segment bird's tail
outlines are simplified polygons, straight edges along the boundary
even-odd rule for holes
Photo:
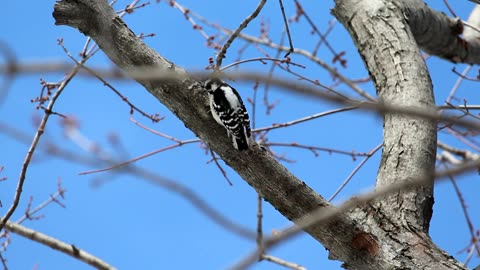
[[[248,149],[249,145],[248,137],[247,139],[246,136],[238,137],[232,136],[232,139],[234,147],[238,150],[241,151]]]

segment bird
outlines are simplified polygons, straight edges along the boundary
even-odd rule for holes
[[[210,111],[216,122],[224,127],[227,131],[227,136],[231,138],[235,149],[242,151],[248,149],[250,144],[251,132],[249,116],[240,95],[232,86],[217,78],[210,78],[204,81],[204,87],[207,91],[209,98]]]

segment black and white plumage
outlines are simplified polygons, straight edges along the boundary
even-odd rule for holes
[[[238,92],[232,87],[219,79],[213,78],[205,81],[204,87],[208,91],[209,97],[210,109],[213,117],[220,125],[224,126],[227,131],[227,135],[232,138],[233,146],[240,151],[248,149],[249,145],[249,140],[251,136],[250,122],[248,113]]]

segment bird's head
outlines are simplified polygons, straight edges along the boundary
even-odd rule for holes
[[[213,93],[217,88],[221,86],[222,82],[220,79],[214,78],[209,78],[211,79],[207,79],[204,83],[204,88],[209,92],[207,93],[213,94]]]

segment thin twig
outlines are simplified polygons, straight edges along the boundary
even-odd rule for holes
[[[464,79],[465,75],[466,76],[473,66],[472,65],[468,65],[457,79],[448,96],[446,99],[446,102],[450,103],[455,94],[459,88],[460,85]]]
[[[480,29],[478,27],[474,25],[469,23],[470,22],[464,21],[462,20],[463,25],[464,25],[470,28],[479,33],[480,33]]]
[[[192,13],[190,9],[186,8],[181,5],[176,1],[171,0],[169,1],[164,1],[166,2],[171,6],[179,10],[183,14],[186,19],[192,26],[194,30],[198,30],[203,37],[208,41],[210,38],[208,34],[204,31],[202,27],[195,22],[189,14],[191,14]]]
[[[22,217],[15,221],[15,223],[20,224],[22,223],[41,210],[53,202],[58,202],[57,198],[59,197],[63,198],[63,194],[67,191],[61,187],[61,185],[60,180],[57,188],[57,192],[52,195],[50,195],[49,199],[46,200],[35,207],[36,208],[30,209],[30,207],[31,203],[29,201],[29,207],[28,205],[27,209]],[[0,233],[0,238],[4,237],[7,235],[7,231],[4,231]],[[58,205],[64,207],[63,203]]]
[[[479,117],[475,115],[470,112],[470,106],[466,105],[466,101],[465,101],[463,106],[454,106],[453,104],[446,102],[447,105],[450,106],[463,113],[464,114],[458,117],[460,117],[469,116],[478,120],[480,120],[480,117]],[[477,109],[477,107],[473,106],[474,109]]]
[[[287,58],[290,54],[294,52],[294,48],[290,32],[287,18],[286,17],[284,8],[282,0],[279,0],[279,3],[283,19],[289,43],[289,48],[288,52],[284,55],[284,58]]]
[[[4,270],[8,270],[8,266],[6,265],[6,261],[7,261],[3,256],[1,252],[0,253],[0,261],[2,264]]]
[[[316,156],[320,155],[315,151],[321,151],[326,152],[330,154],[334,153],[339,154],[346,155],[351,157],[355,160],[356,155],[357,156],[369,156],[369,153],[366,153],[351,151],[340,150],[331,148],[314,146],[308,145],[299,144],[294,142],[292,143],[284,143],[269,142],[262,144],[269,147],[274,146],[291,147],[305,149],[309,150]]]
[[[357,166],[347,177],[340,186],[328,200],[330,202],[338,195],[349,182],[352,178],[368,160],[382,147],[383,143],[378,145],[368,153],[368,154]]]
[[[476,251],[477,251],[477,256],[480,256],[480,248],[478,244],[478,236],[476,235],[476,231],[473,224],[469,214],[467,210],[468,206],[466,204],[462,194],[455,180],[452,176],[448,176],[448,177],[454,188],[456,194],[460,202],[461,206],[465,219],[466,222],[469,229],[471,239],[471,243]],[[448,165],[446,163],[442,163],[446,169],[448,169]]]
[[[264,260],[266,260],[279,265],[295,270],[305,270],[307,269],[298,264],[286,261],[277,257],[272,256],[270,255],[262,254],[261,257]]]
[[[308,121],[328,115],[351,110],[358,108],[357,106],[349,106],[351,107],[347,107],[336,109],[331,110],[324,112],[319,113],[305,117],[287,122],[279,124],[274,124],[271,126],[260,128],[253,130],[253,132],[258,132],[280,128],[294,125]]]
[[[458,72],[454,66],[452,69],[452,72],[464,79],[469,81],[478,82],[480,81],[480,79],[477,77],[471,77],[464,75],[463,74]],[[465,73],[465,70],[464,71]]]
[[[25,213],[25,215],[18,219],[15,223],[20,224],[27,219],[28,219],[28,216],[31,216],[39,211],[44,208],[51,203],[58,200],[57,199],[58,197],[63,196],[62,194],[67,191],[63,189],[61,190],[63,191],[58,191],[52,195],[46,200],[38,205],[34,208],[28,211],[28,213]],[[62,207],[66,207],[62,204],[58,204],[61,205]]]
[[[263,243],[263,227],[262,223],[263,219],[263,212],[262,201],[263,199],[260,194],[257,194],[257,236],[256,240],[258,253],[260,254],[258,260],[260,261],[265,260],[285,267],[297,270],[305,270],[305,268],[297,264],[289,262],[274,256],[264,254]]]
[[[7,221],[2,218],[2,223],[4,223],[7,230],[31,240],[42,244],[59,251],[84,262],[98,269],[113,270],[115,268],[107,263],[72,244],[68,244],[60,240],[39,232],[9,221]]]
[[[296,11],[302,15],[303,15],[312,28],[315,33],[320,37],[320,42],[316,46],[314,50],[313,49],[313,54],[316,54],[316,52],[321,44],[325,43],[327,47],[334,56],[338,58],[338,54],[339,55],[326,39],[326,36],[330,33],[334,26],[336,21],[335,19],[331,22],[329,24],[325,34],[321,33],[318,28],[308,14],[307,14],[298,0],[294,0],[298,11]]]
[[[463,265],[468,266],[469,263],[475,252],[475,248],[469,248],[469,250],[466,258]],[[474,270],[480,270],[480,265],[475,268],[472,269]]]
[[[275,63],[273,64],[284,63],[288,63],[288,64],[300,67],[305,68],[305,66],[292,62],[286,59],[282,59],[269,57],[260,57],[256,58],[253,58],[241,60],[235,62],[221,68],[220,71],[222,71],[237,65],[249,62],[259,61],[265,64],[264,60],[265,61],[272,61]]]
[[[94,77],[101,81],[102,83],[110,89],[126,103],[130,106],[130,114],[134,114],[133,113],[134,110],[138,112],[145,117],[146,117],[152,120],[152,122],[156,123],[164,119],[164,117],[159,117],[159,115],[158,114],[150,115],[145,112],[133,104],[114,87],[101,76],[98,74],[93,70],[82,64],[82,65],[75,59],[62,43],[60,45],[63,49],[69,58],[77,65],[79,65]]]
[[[141,128],[154,134],[164,138],[178,143],[182,143],[180,142],[182,141],[174,137],[158,131],[150,128],[142,124],[136,120],[132,117],[130,117],[129,120]],[[198,141],[200,141],[199,138]]]
[[[216,164],[217,168],[219,169],[223,176],[226,180],[230,186],[233,186],[233,184],[229,178],[226,172],[219,163],[218,160],[217,156],[216,158],[214,151],[210,149],[210,153],[212,157],[212,161]]]
[[[137,9],[142,8],[150,4],[150,2],[146,2],[141,4],[137,6],[136,5],[138,1],[135,1],[135,2],[128,5],[123,9],[118,11],[116,11],[116,13],[121,14],[125,13],[130,14],[132,14],[136,8]]]
[[[45,130],[46,125],[48,121],[56,101],[63,91],[68,84],[77,73],[84,61],[85,60],[81,60],[67,76],[65,80],[61,83],[54,95],[52,97],[47,107],[46,106],[45,114],[40,123],[33,140],[26,155],[24,162],[23,162],[13,202],[11,206],[7,212],[3,217],[0,223],[0,231],[1,231],[16,209],[19,203],[21,195],[23,190],[23,186],[26,178],[27,170],[39,141]]]
[[[443,0],[444,3],[447,8],[453,17],[459,18],[458,17],[454,11],[451,7],[447,0]]]
[[[271,110],[274,108],[275,103],[271,104],[269,101],[269,90],[270,86],[267,80],[264,85],[264,91],[263,102],[266,108],[266,114],[269,115]],[[271,78],[275,69],[278,65],[275,63],[273,63],[270,68],[268,72],[269,79],[270,78]],[[282,31],[279,42],[280,45],[283,45],[285,36],[285,31]],[[282,51],[278,49],[277,48],[275,58],[279,57]]]
[[[329,49],[334,51],[330,51],[335,55],[337,55],[336,50],[335,52],[333,48],[330,44],[326,39],[326,38],[333,30],[338,21],[334,18],[329,23],[327,28],[319,41],[316,45],[312,52],[313,55],[317,55],[318,51],[319,50],[321,45],[325,42],[326,46],[330,48],[332,49]]]
[[[480,145],[472,138],[467,138],[465,134],[462,134],[462,132],[452,127],[447,127],[447,132],[451,134],[463,143],[475,150],[478,151],[480,151]],[[475,128],[472,130],[480,130]]]
[[[114,165],[109,167],[100,169],[81,172],[80,171],[79,175],[84,175],[102,172],[111,170],[119,168],[135,162],[148,157],[156,154],[162,152],[182,146],[186,144],[194,143],[199,141],[199,139],[193,139],[191,140],[185,140],[172,145],[167,146],[150,152],[131,159]]]
[[[216,58],[216,64],[215,66],[217,71],[221,66],[222,62],[228,49],[232,43],[238,36],[243,29],[247,27],[251,20],[252,21],[258,15],[266,2],[266,0],[260,0],[259,4],[253,12],[253,13],[248,16],[240,25],[230,36],[221,49]]]

